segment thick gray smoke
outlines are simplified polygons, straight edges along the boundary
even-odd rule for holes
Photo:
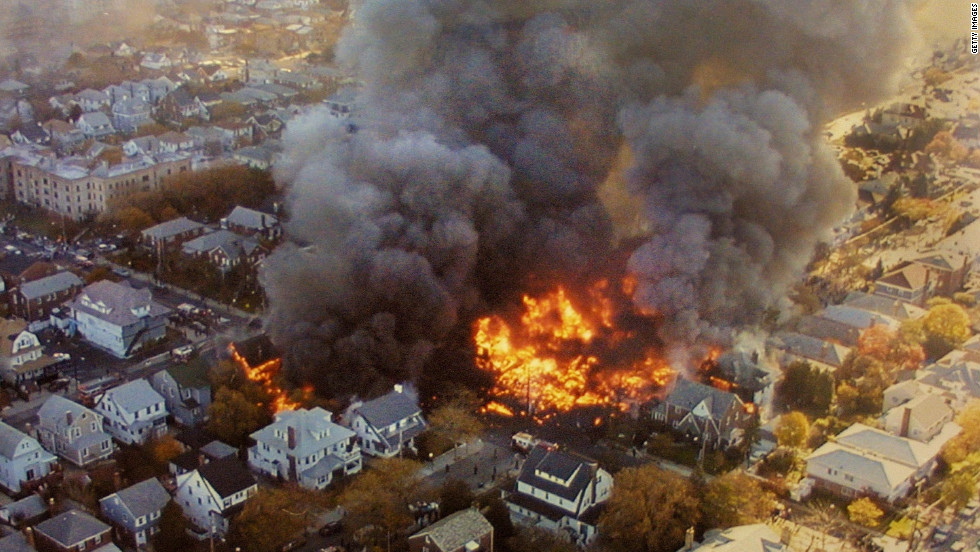
[[[461,320],[485,308],[499,308],[524,292],[541,290],[558,281],[572,283],[609,271],[614,220],[596,192],[620,159],[631,159],[617,192],[641,207],[645,235],[633,240],[627,267],[640,281],[633,299],[640,310],[663,315],[663,340],[684,345],[725,339],[733,328],[750,324],[798,277],[814,246],[848,211],[854,194],[819,133],[827,117],[887,93],[911,33],[902,1],[687,0],[599,2],[579,0],[364,0],[338,48],[338,61],[355,69],[363,83],[354,130],[322,111],[290,129],[278,178],[288,191],[290,242],[268,258],[262,276],[270,300],[266,327],[287,351],[298,377],[339,393],[376,391],[390,381],[412,377]]]

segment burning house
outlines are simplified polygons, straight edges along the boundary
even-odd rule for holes
[[[819,0],[803,9],[746,0],[700,4],[671,0],[653,5],[642,1],[534,3],[467,0],[449,5],[412,0],[366,0],[337,46],[338,63],[354,70],[360,83],[357,111],[344,121],[319,110],[287,130],[276,179],[286,190],[286,239],[262,265],[260,277],[269,300],[265,323],[273,342],[286,353],[282,364],[288,379],[334,396],[379,395],[396,382],[416,381],[424,393],[447,383],[487,378],[498,411],[525,412],[544,419],[547,412],[592,407],[622,409],[650,398],[672,380],[672,368],[691,373],[713,347],[729,347],[733,330],[754,325],[797,279],[815,246],[852,207],[856,193],[819,130],[831,115],[887,95],[902,64],[909,27],[903,8],[889,4],[842,4]]]
[[[294,410],[300,406],[300,402],[292,398],[292,393],[286,388],[281,374],[282,366],[282,354],[264,333],[242,341],[230,343],[228,347],[228,352],[231,358],[243,371],[247,378],[263,387],[270,396],[270,402],[267,406],[275,413],[290,410]],[[300,394],[311,392],[301,390]]]

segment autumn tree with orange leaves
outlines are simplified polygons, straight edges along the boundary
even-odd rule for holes
[[[881,324],[875,324],[863,331],[858,340],[858,350],[859,354],[877,359],[891,369],[910,370],[918,369],[925,359],[925,354],[921,345],[912,340],[902,332]]]

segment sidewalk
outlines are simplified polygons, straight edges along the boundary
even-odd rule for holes
[[[482,451],[485,442],[479,438],[472,442],[452,449],[435,458],[430,462],[426,462],[422,468],[418,472],[422,478],[428,477],[437,472],[444,471],[446,467],[475,455]]]
[[[38,409],[53,394],[46,390],[41,390],[31,395],[31,399],[25,402],[16,398],[9,407],[5,408],[0,415],[3,419],[13,417],[33,409]]]

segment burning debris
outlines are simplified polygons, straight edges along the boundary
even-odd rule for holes
[[[620,401],[616,396],[654,387],[664,378],[664,359],[695,361],[711,345],[727,343],[734,328],[753,325],[799,275],[814,246],[851,207],[853,190],[821,135],[821,124],[839,112],[879,98],[891,88],[910,40],[906,3],[885,0],[845,3],[817,0],[801,5],[765,0],[662,0],[523,2],[476,0],[364,0],[337,48],[337,62],[355,68],[362,83],[352,124],[321,111],[290,125],[277,177],[287,190],[289,240],[263,263],[262,281],[270,302],[265,326],[285,352],[289,377],[332,395],[378,394],[397,381],[417,379],[422,370],[442,371],[434,380],[459,379],[458,369],[429,359],[443,347],[468,352],[472,335],[461,331],[475,319],[479,364],[498,377],[497,391],[532,396],[531,409]],[[635,349],[659,348],[661,354],[627,366],[596,352],[610,329],[592,305],[565,309],[558,290],[622,275],[609,267],[616,240],[628,254],[629,294],[637,311],[657,320],[657,331],[632,336]],[[501,314],[522,303],[530,314],[542,307],[562,321],[547,334],[531,334]]]
[[[672,379],[674,372],[662,358],[655,341],[646,341],[648,347],[629,357],[612,361],[612,356],[620,345],[632,342],[636,337],[635,333],[617,329],[614,323],[613,301],[607,296],[609,284],[604,280],[589,291],[591,312],[576,307],[561,286],[548,295],[537,298],[523,296],[524,311],[518,323],[508,323],[499,314],[482,318],[476,321],[477,366],[496,376],[491,395],[522,405],[523,413],[533,415],[539,420],[577,406],[609,406],[625,411],[631,406],[648,400]],[[500,404],[492,410],[500,413]]]
[[[265,390],[271,399],[267,407],[275,414],[283,411],[294,410],[302,406],[302,402],[293,398],[296,393],[291,393],[283,387],[282,364],[282,357],[266,336],[262,335],[241,342],[228,344],[228,351],[233,361],[238,365],[249,380],[258,384]],[[308,399],[312,394],[313,388],[308,386],[299,392]]]

